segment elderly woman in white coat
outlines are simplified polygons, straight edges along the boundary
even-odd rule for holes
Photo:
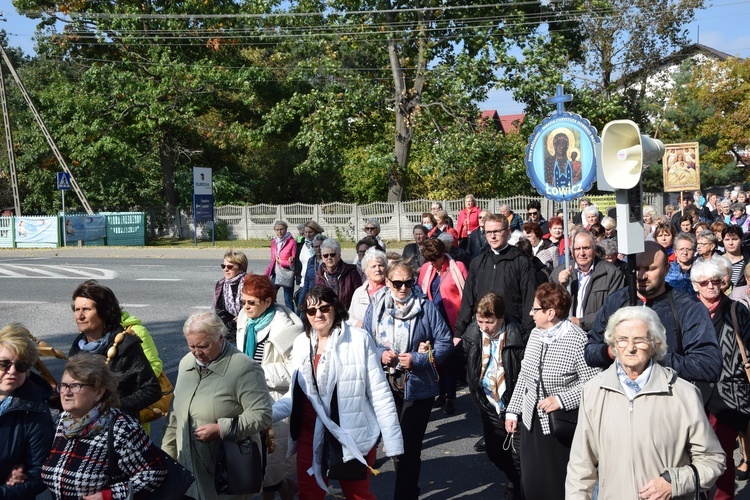
[[[305,330],[301,321],[293,312],[275,301],[276,291],[270,279],[263,275],[251,275],[246,278],[242,291],[241,301],[243,308],[238,317],[237,344],[238,349],[257,361],[263,369],[271,398],[276,401],[285,395],[290,387],[292,368],[291,352],[294,341]],[[263,489],[263,500],[272,500],[278,490],[281,500],[291,500],[296,492],[296,483],[292,478],[294,474],[294,456],[287,457],[287,440],[289,432],[289,423],[286,419],[273,424],[276,447],[275,451],[269,455]]]
[[[599,485],[598,496],[599,500],[631,498],[648,499],[695,498],[695,477],[697,473],[700,490],[708,490],[724,470],[725,455],[704,411],[700,393],[695,386],[678,377],[674,371],[658,364],[667,352],[665,332],[656,312],[646,307],[624,307],[610,317],[604,337],[616,357],[615,363],[587,383],[582,394],[578,421],[567,471],[566,500],[591,499],[595,484]]]
[[[374,247],[368,249],[362,259],[361,264],[365,274],[366,280],[362,285],[354,291],[349,309],[349,324],[361,328],[365,315],[370,304],[374,299],[376,293],[385,288],[386,282],[386,271],[388,263],[385,252],[381,251]]]
[[[387,456],[397,456],[403,453],[403,442],[393,398],[381,367],[374,340],[367,332],[346,324],[348,313],[333,290],[324,286],[316,286],[306,296],[303,320],[306,334],[295,339],[292,357],[296,369],[292,376],[292,386],[286,396],[273,404],[273,421],[290,417],[289,452],[296,451],[299,494],[300,500],[326,498],[328,478],[338,479],[344,496],[348,498],[375,499],[370,490],[370,472],[376,456],[376,444],[381,433]]]

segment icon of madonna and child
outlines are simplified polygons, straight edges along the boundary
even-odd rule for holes
[[[575,185],[582,181],[582,167],[579,148],[575,147],[577,143],[574,133],[571,129],[564,127],[558,127],[550,132],[546,140],[547,151],[544,162],[544,172],[545,182],[549,185],[561,188]]]

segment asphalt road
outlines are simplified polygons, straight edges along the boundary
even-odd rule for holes
[[[71,294],[78,283],[86,279],[95,278],[113,289],[125,310],[142,320],[152,334],[161,354],[167,374],[174,383],[178,362],[188,351],[181,333],[182,323],[193,312],[210,309],[214,283],[221,275],[220,265],[225,249],[177,249],[67,248],[69,249],[0,251],[0,325],[21,321],[38,338],[67,353],[77,332],[70,307]],[[473,447],[481,432],[481,422],[465,388],[459,391],[454,415],[448,416],[440,409],[434,409],[425,437],[421,478],[422,498],[437,500],[459,498],[495,499],[503,495],[505,478],[484,455],[474,452]],[[381,474],[372,479],[372,489],[378,498],[391,498],[394,480],[393,463],[383,456],[381,449],[376,467],[380,467]],[[257,273],[263,272],[267,263],[267,249],[247,251],[251,270]],[[163,434],[163,420],[152,425],[152,437],[158,444]],[[62,361],[50,360],[46,362],[55,375],[62,371]],[[738,483],[742,488],[736,498],[750,500],[746,483]],[[344,252],[345,259],[351,260],[353,252]]]

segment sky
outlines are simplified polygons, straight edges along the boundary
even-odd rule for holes
[[[747,25],[750,20],[750,0],[739,1],[731,0],[718,0],[713,2],[709,0],[707,8],[696,12],[696,20],[687,26],[692,42],[702,44],[730,55],[744,58],[750,56],[750,34],[747,30]],[[8,21],[0,24],[0,28],[7,32],[11,46],[21,48],[26,54],[34,54],[34,36],[36,21],[19,15],[10,0],[0,0],[0,13]],[[523,105],[515,102],[510,92],[495,90],[490,92],[487,102],[479,104],[482,109],[496,109],[500,115],[519,113],[523,112]],[[550,89],[550,95],[554,94],[554,89]]]

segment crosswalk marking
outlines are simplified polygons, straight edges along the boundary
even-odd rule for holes
[[[118,276],[115,271],[106,269],[90,267],[80,266],[37,265],[36,263],[27,265],[0,263],[0,278],[14,278],[31,279],[35,278],[60,279],[73,279],[77,280],[86,279],[109,280],[114,279]]]

